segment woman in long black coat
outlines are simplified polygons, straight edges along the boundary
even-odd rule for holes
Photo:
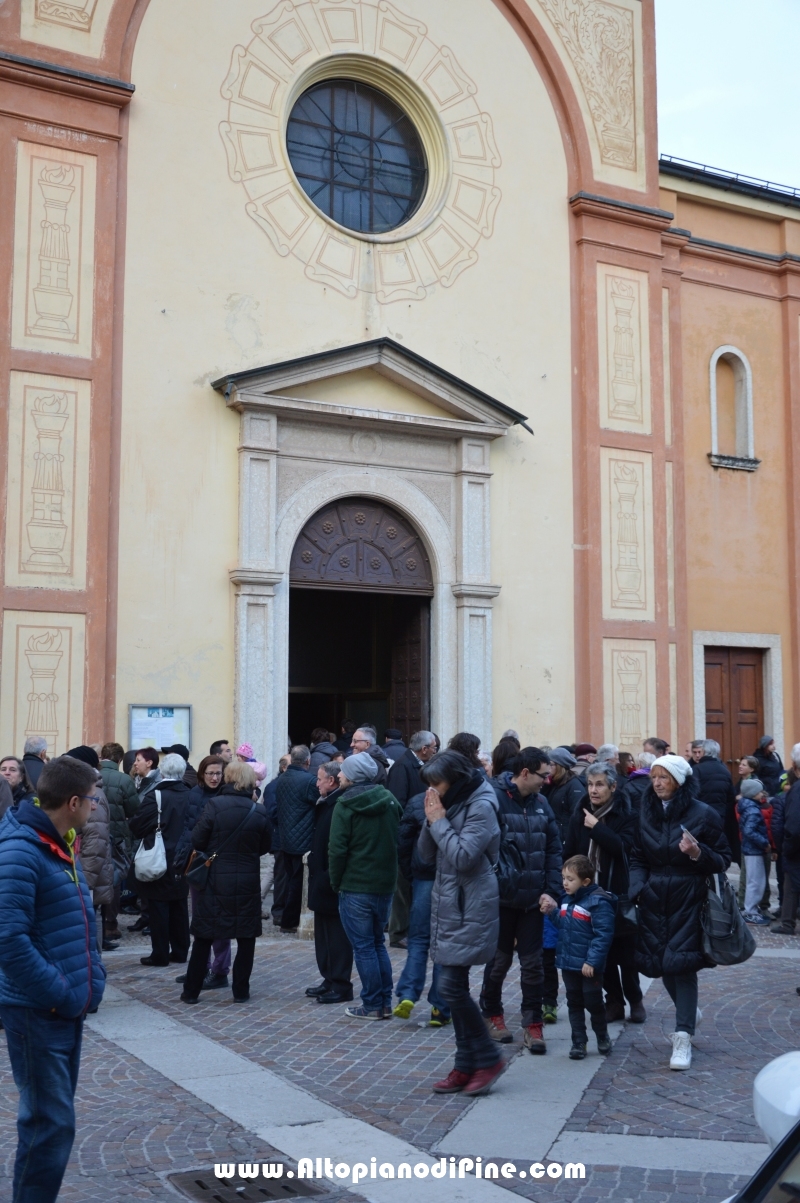
[[[681,756],[669,755],[656,759],[651,769],[651,787],[643,797],[636,839],[631,858],[629,897],[639,903],[639,935],[636,960],[639,970],[652,978],[661,977],[676,1007],[676,1029],[673,1035],[672,1069],[688,1069],[691,1064],[691,1040],[696,1024],[698,992],[697,971],[707,966],[702,947],[701,915],[708,891],[707,876],[725,872],[731,863],[731,854],[718,813],[695,797],[691,785],[692,768]]]
[[[564,859],[577,855],[588,856],[595,866],[597,884],[618,897],[629,892],[629,860],[635,837],[637,816],[632,812],[623,788],[618,788],[618,775],[613,766],[601,763],[589,765],[586,774],[586,784],[588,789],[569,825],[564,850]],[[640,1024],[647,1018],[635,962],[636,933],[619,932],[613,939],[603,974],[603,982],[606,992],[606,1012],[608,1022],[625,1019],[625,997],[630,1005],[630,1020]]]
[[[320,796],[315,808],[312,846],[308,861],[309,874],[308,905],[314,913],[315,950],[318,967],[323,980],[319,985],[306,989],[306,996],[324,1005],[353,1000],[352,974],[353,964],[353,949],[343,927],[339,913],[339,895],[331,888],[329,871],[328,848],[332,818],[336,804],[343,791],[339,788],[338,775],[341,765],[333,761],[319,766],[317,773],[317,784]]]
[[[203,984],[212,944],[216,940],[237,939],[237,953],[233,964],[232,989],[235,1002],[246,1002],[249,998],[249,982],[253,964],[256,938],[262,934],[260,878],[260,858],[271,848],[271,828],[264,807],[254,802],[256,780],[252,765],[239,761],[226,766],[223,787],[206,805],[192,833],[192,847],[206,853],[208,858],[218,853],[212,864],[207,885],[198,892],[190,929],[194,938],[181,1001],[196,1004]]]
[[[135,860],[131,872],[137,893],[147,907],[151,932],[151,956],[140,959],[142,964],[148,966],[163,966],[171,963],[186,963],[189,947],[188,888],[182,873],[175,870],[174,857],[184,826],[189,789],[182,779],[186,768],[186,760],[174,753],[165,756],[160,767],[160,776],[152,788],[147,790],[136,813],[128,822],[133,838],[144,840],[145,847],[152,847],[158,822],[157,793],[161,801],[161,831],[166,853],[167,869],[163,876],[153,881],[142,881],[135,877]]]

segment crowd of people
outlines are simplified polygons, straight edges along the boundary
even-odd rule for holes
[[[676,1009],[670,1069],[689,1069],[698,1010],[698,972],[707,965],[700,924],[710,877],[740,863],[739,901],[745,922],[794,935],[800,894],[800,743],[786,771],[770,736],[739,762],[735,784],[713,740],[692,741],[680,757],[662,739],[647,739],[637,755],[606,745],[523,746],[516,732],[507,731],[489,756],[470,732],[456,733],[444,748],[431,730],[404,734],[347,722],[338,736],[320,727],[283,756],[272,779],[249,745],[217,740],[195,770],[183,745],[125,751],[119,744],[83,745],[50,760],[44,739],[29,738],[21,755],[0,759],[0,1011],[20,1100],[14,1198],[55,1199],[74,1136],[74,1099],[83,1018],[100,1004],[105,976],[101,953],[118,948],[120,915],[136,917],[129,929],[151,936],[143,967],[182,966],[180,1000],[196,1005],[204,992],[231,987],[234,1002],[248,1003],[256,942],[265,922],[293,935],[312,913],[319,982],[305,988],[309,1003],[341,1005],[348,1020],[408,1022],[427,987],[428,1025],[454,1028],[454,1069],[431,1089],[438,1093],[486,1094],[506,1066],[499,1047],[515,1039],[504,1018],[503,986],[516,954],[520,969],[522,1042],[532,1055],[546,1054],[545,1027],[558,1021],[559,971],[564,985],[574,1061],[588,1055],[587,1011],[600,1055],[612,1053],[609,1023],[647,1021],[639,974],[662,979]],[[386,938],[406,954],[396,980]],[[470,969],[483,967],[478,997],[471,994]],[[779,896],[771,897],[774,862]],[[354,999],[353,967],[361,988]]]

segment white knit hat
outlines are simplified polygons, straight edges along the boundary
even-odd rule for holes
[[[687,760],[682,756],[673,754],[669,754],[660,757],[655,760],[651,766],[651,770],[657,766],[661,766],[681,785],[685,782],[686,778],[693,775],[693,769]]]

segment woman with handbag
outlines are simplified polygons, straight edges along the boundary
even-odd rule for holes
[[[731,862],[731,853],[718,813],[695,797],[690,779],[694,770],[682,756],[666,755],[656,759],[650,771],[651,784],[642,799],[636,837],[630,860],[629,900],[638,902],[639,930],[636,959],[639,971],[653,978],[661,977],[677,1009],[670,1069],[681,1070],[691,1068],[691,1041],[697,1022],[698,983],[697,972],[710,964],[703,951],[702,915],[708,899],[708,877],[726,872]]]
[[[189,788],[183,780],[187,762],[179,755],[172,753],[165,756],[160,767],[161,777],[153,788],[147,791],[136,814],[128,821],[132,835],[143,842],[134,857],[133,873],[136,883],[136,891],[148,909],[152,949],[151,955],[140,959],[144,966],[165,966],[171,962],[185,964],[189,950],[188,887],[183,875],[174,870],[174,855],[184,827]],[[159,843],[163,843],[163,871],[150,867],[143,877],[142,861],[153,857],[159,851]]]
[[[176,872],[185,872],[192,852],[191,835],[208,801],[219,794],[223,784],[223,775],[227,762],[219,755],[211,754],[200,760],[197,771],[197,784],[190,788],[184,830],[176,852],[175,861]],[[208,971],[203,985],[204,989],[227,987],[231,961],[231,949],[230,940],[214,941],[210,957]],[[190,887],[191,914],[195,912],[197,905],[197,889]],[[184,983],[186,975],[184,974],[175,979],[180,984]]]
[[[576,855],[587,855],[595,870],[597,884],[618,898],[615,935],[609,951],[603,976],[606,990],[606,1022],[625,1019],[625,997],[630,1005],[630,1022],[645,1023],[646,1012],[635,962],[636,927],[626,912],[630,906],[627,899],[629,880],[628,859],[634,842],[636,819],[623,791],[618,788],[618,775],[613,765],[597,762],[588,767],[586,774],[587,795],[582,800],[570,823],[564,849],[565,860]]]
[[[253,766],[239,759],[227,765],[221,790],[206,805],[192,833],[191,840],[195,855],[187,873],[187,879],[197,890],[190,931],[194,938],[181,1001],[192,1004],[197,1002],[205,979],[209,955],[214,941],[237,939],[237,952],[233,963],[232,986],[234,1001],[244,1003],[250,998],[249,985],[254,958],[256,938],[262,934],[260,876],[260,859],[271,848],[271,828],[264,807],[254,801],[256,778]]]

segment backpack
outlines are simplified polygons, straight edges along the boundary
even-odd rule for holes
[[[501,902],[509,902],[513,900],[518,890],[520,878],[524,867],[524,859],[521,851],[514,840],[509,830],[499,806],[496,811],[501,837],[497,860],[492,866],[498,882],[499,897]]]
[[[710,965],[730,965],[742,963],[752,956],[756,948],[755,939],[742,917],[730,882],[725,874],[718,874],[709,879],[708,897],[701,913],[702,941],[704,955]]]

